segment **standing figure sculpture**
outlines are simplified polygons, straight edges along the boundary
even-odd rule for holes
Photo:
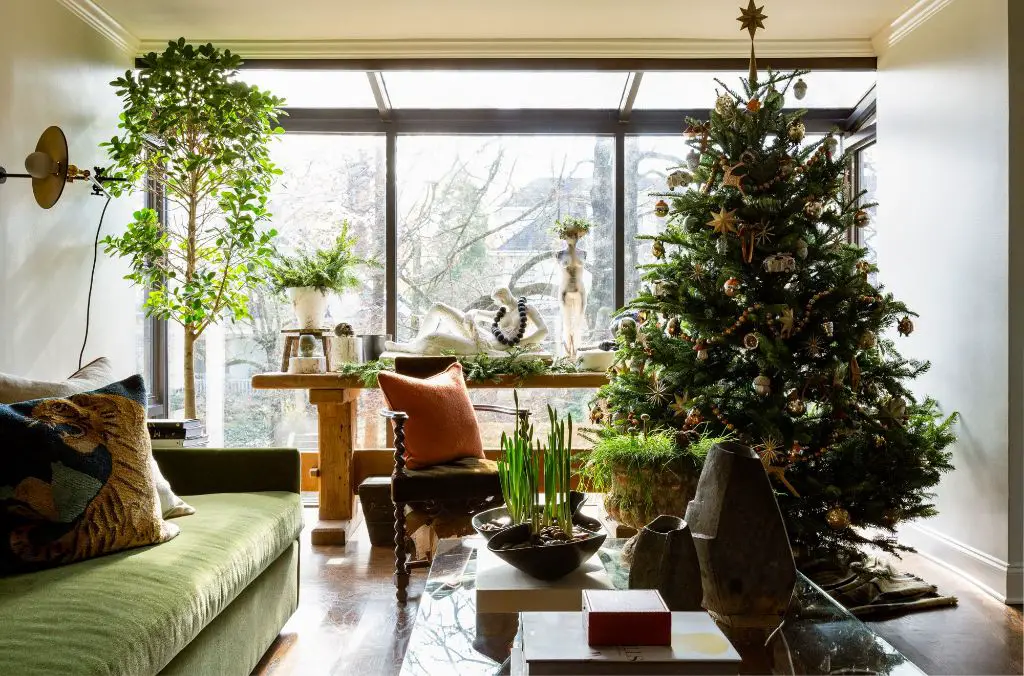
[[[548,329],[538,310],[526,302],[525,298],[516,299],[508,288],[502,287],[494,290],[491,297],[499,307],[498,311],[472,310],[464,312],[443,303],[437,303],[431,306],[426,314],[416,337],[408,342],[387,341],[384,348],[388,352],[421,355],[440,355],[447,352],[462,355],[487,354],[498,357],[514,346],[527,349],[535,348],[547,337]]]
[[[556,222],[556,231],[559,237],[566,242],[566,248],[556,254],[556,258],[562,269],[559,297],[562,322],[562,341],[566,356],[574,359],[577,351],[582,347],[586,327],[585,312],[587,300],[587,291],[583,277],[586,252],[577,248],[578,242],[592,227],[590,223],[584,219],[570,217]]]

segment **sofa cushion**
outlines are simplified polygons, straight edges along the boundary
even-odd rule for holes
[[[0,373],[0,405],[48,397],[64,397],[104,387],[114,381],[110,361],[105,358],[98,358],[87,364],[63,381],[47,381],[35,380],[9,374]]]
[[[18,573],[82,560],[127,549],[164,542],[177,535],[178,528],[163,521],[152,468],[152,455],[146,421],[146,391],[140,375],[86,393],[0,405],[0,439],[4,439],[0,466],[0,574]]]
[[[186,495],[198,513],[175,520],[182,532],[177,538],[159,546],[132,550],[55,569],[0,579],[0,672],[30,676],[48,674],[156,674],[297,538],[303,522],[299,494],[282,492]]]

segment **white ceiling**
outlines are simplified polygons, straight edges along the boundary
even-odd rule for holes
[[[253,41],[371,40],[588,39],[655,39],[734,40],[744,37],[737,22],[739,0],[376,0],[105,0],[93,1],[137,38],[146,42],[184,36],[190,40]],[[766,31],[758,35],[759,41],[867,39],[884,29],[914,4],[914,0],[758,0],[767,13]]]

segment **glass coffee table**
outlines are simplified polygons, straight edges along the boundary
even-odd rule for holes
[[[440,541],[420,600],[418,613],[401,669],[402,676],[434,676],[438,674],[512,674],[508,660],[513,643],[518,640],[518,615],[487,616],[485,623],[477,617],[475,587],[477,550],[487,544],[479,537]],[[924,673],[803,575],[799,574],[793,603],[779,631],[724,629],[743,659],[741,674],[883,674],[895,676],[918,676]],[[615,587],[625,589],[628,572],[619,561],[624,539],[608,539],[598,554]]]

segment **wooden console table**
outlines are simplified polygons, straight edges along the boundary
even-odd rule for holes
[[[359,378],[332,373],[303,375],[282,373],[269,373],[252,376],[252,386],[256,389],[309,389],[309,401],[318,409],[319,459],[319,522],[312,532],[312,543],[319,545],[340,545],[345,543],[346,534],[358,525],[353,519],[355,512],[354,450],[357,421],[357,402],[360,391],[367,388]],[[605,373],[573,373],[534,376],[522,379],[508,378],[492,381],[466,383],[470,389],[595,389],[607,383]]]

